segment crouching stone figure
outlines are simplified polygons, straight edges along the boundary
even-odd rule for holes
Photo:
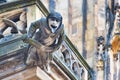
[[[47,67],[49,60],[49,55],[50,55],[59,48],[64,38],[64,27],[62,23],[62,17],[60,13],[56,12],[51,12],[46,18],[42,18],[39,20],[32,23],[31,22],[31,26],[29,28],[28,34],[28,38],[24,41],[30,44],[29,50],[28,51],[28,55],[26,60],[26,64],[29,65],[35,65],[35,64],[39,66],[43,69],[45,69]],[[33,43],[29,40],[31,39],[35,39],[34,40],[35,43]]]

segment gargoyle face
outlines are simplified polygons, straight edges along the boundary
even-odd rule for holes
[[[60,25],[60,20],[59,20],[55,18],[49,18],[48,20],[48,24],[52,32],[54,33]]]

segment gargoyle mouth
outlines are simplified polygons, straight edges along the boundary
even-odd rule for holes
[[[52,28],[57,28],[57,26],[51,25]]]

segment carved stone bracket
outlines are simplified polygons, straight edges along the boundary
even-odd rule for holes
[[[53,54],[56,55],[57,55],[61,61],[65,62],[64,63],[71,71],[77,78],[81,79],[85,79],[85,69],[81,63],[79,63],[77,57],[75,55],[70,49],[64,41],[60,49],[55,53]]]

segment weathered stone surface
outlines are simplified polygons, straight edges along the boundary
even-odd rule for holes
[[[13,74],[22,70],[25,69],[24,58],[24,54],[20,53],[15,54],[17,55],[7,56],[6,54],[5,58],[1,59],[0,64],[0,78],[2,78],[9,75]]]

